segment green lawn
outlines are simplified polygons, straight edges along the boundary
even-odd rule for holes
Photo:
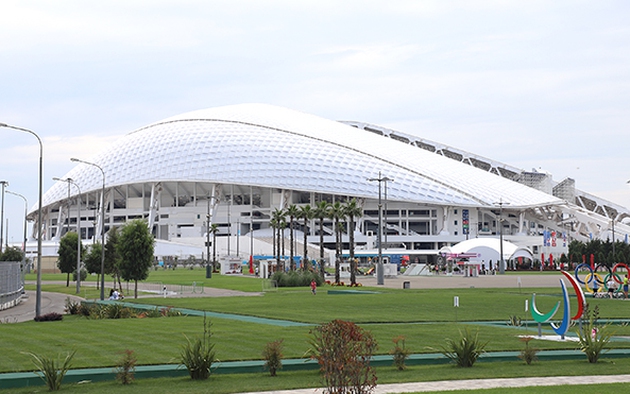
[[[441,290],[362,288],[379,292],[375,294],[334,295],[326,293],[331,287],[323,286],[314,297],[307,288],[290,288],[248,297],[190,298],[144,298],[136,300],[142,303],[255,316],[317,324],[337,318],[356,322],[373,333],[379,344],[378,354],[386,354],[393,347],[392,338],[404,334],[407,346],[414,353],[438,352],[445,338],[457,338],[465,322],[507,321],[510,314],[531,319],[524,309],[525,302],[536,291],[538,310],[549,311],[560,299],[560,291],[555,289],[484,289],[474,288]],[[182,317],[116,320],[90,320],[76,316],[66,316],[62,322],[0,324],[0,372],[34,370],[30,359],[24,352],[50,356],[77,350],[73,367],[112,367],[125,349],[134,350],[141,365],[176,363],[186,336],[193,337],[202,333],[203,317]],[[494,377],[601,374],[627,373],[630,359],[607,361],[593,365],[584,361],[542,362],[526,367],[522,362],[480,363],[469,369],[459,369],[448,365],[415,366],[404,372],[379,367],[379,382],[393,382]],[[218,359],[223,361],[260,359],[263,347],[268,342],[283,338],[285,358],[303,358],[308,349],[309,327],[281,327],[222,318],[211,318]],[[165,391],[164,385],[176,384],[180,393],[253,391],[320,386],[317,372],[292,372],[275,379],[262,375],[214,376],[206,383],[191,382],[187,379],[164,379],[168,384],[150,378],[134,384],[135,388],[155,393],[172,392],[172,387]],[[214,275],[212,279],[205,279],[205,270],[153,270],[148,281],[167,284],[196,284],[252,292],[261,292],[263,280],[257,278]],[[480,339],[488,342],[487,351],[520,350],[523,346],[517,335],[525,333],[534,334],[536,327],[530,322],[527,328],[472,323],[470,327],[479,332]],[[591,306],[598,305],[601,318],[630,319],[630,304],[620,300],[588,299]],[[69,392],[101,393],[113,391],[114,383],[98,383],[78,387],[63,386]],[[535,340],[533,345],[540,349],[575,349],[577,344]],[[70,286],[44,284],[43,289],[75,294],[72,282]],[[630,326],[616,325],[616,335],[630,336]],[[98,298],[98,290],[84,286],[89,298]],[[65,280],[65,275],[44,275],[44,280]],[[630,341],[613,342],[613,347],[630,347]],[[454,295],[459,297],[460,308],[453,308]],[[122,393],[128,392],[126,387],[116,385],[115,390]],[[26,280],[35,280],[32,274]]]
[[[233,393],[255,391],[268,391],[304,388],[322,387],[322,382],[317,371],[304,371],[286,372],[280,371],[277,377],[271,378],[268,373],[258,373],[227,375],[213,375],[206,381],[193,381],[186,377],[178,378],[141,379],[126,387],[113,381],[107,382],[76,384],[63,384],[62,391],[66,393],[103,394],[114,392],[121,394],[144,392],[155,394],[166,394]],[[609,375],[627,373],[630,364],[630,360],[615,360],[615,362],[605,361],[591,366],[588,362],[565,361],[552,361],[536,363],[528,366],[521,362],[478,363],[472,368],[459,368],[449,365],[413,366],[404,371],[399,371],[392,367],[380,367],[376,369],[379,384],[445,380],[498,378],[507,377],[558,376]],[[571,394],[576,392],[597,393],[623,393],[627,384],[542,387],[469,391],[457,391],[458,393],[491,394],[508,392],[512,394],[540,393]],[[11,393],[22,394],[44,392],[44,388],[40,386],[31,388],[11,389]]]

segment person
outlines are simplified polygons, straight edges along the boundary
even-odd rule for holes
[[[317,285],[316,281],[313,278],[310,284],[311,291],[313,295],[316,295],[316,291]]]
[[[109,299],[112,300],[118,300],[120,297],[120,293],[114,289],[111,289]]]
[[[614,298],[614,293],[616,289],[616,283],[613,276],[611,275],[607,283],[609,297],[612,298],[610,299]]]
[[[629,279],[627,272],[623,280],[623,288],[622,288],[625,300],[626,299],[628,299],[628,295]]]

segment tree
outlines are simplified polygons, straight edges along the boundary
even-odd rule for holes
[[[361,217],[363,213],[361,206],[360,207],[355,198],[346,203],[344,207],[344,211],[345,215],[348,219],[349,248],[350,269],[351,273],[351,284],[354,285],[356,284],[356,274],[357,268],[355,259],[354,254],[354,226],[355,228],[354,218]]]
[[[287,208],[286,213],[289,217],[290,241],[290,270],[295,272],[296,266],[295,268],[294,251],[294,228],[293,226],[294,220],[299,214],[299,209],[296,205],[292,205]]]
[[[61,272],[67,274],[67,287],[69,287],[70,275],[77,269],[77,244],[79,241],[78,236],[76,232],[68,232],[61,238],[58,251],[58,257],[57,266]],[[83,256],[83,248],[81,245],[81,253]]]
[[[315,215],[319,220],[319,234],[320,240],[319,244],[320,250],[320,273],[323,280],[325,276],[324,263],[324,232],[323,227],[324,219],[330,217],[330,203],[326,201],[320,201],[317,205],[315,209]]]
[[[123,289],[120,282],[120,272],[119,265],[120,257],[119,253],[117,249],[117,245],[119,240],[118,227],[112,227],[107,234],[107,240],[105,246],[105,273],[113,276],[114,282],[114,288],[117,280],[118,281],[119,289]]]
[[[97,288],[98,290],[100,285],[101,261],[101,253],[102,248],[100,243],[97,242],[92,245],[89,250],[87,254],[83,254],[83,259],[86,269],[88,273],[97,275]]]
[[[147,278],[154,258],[154,239],[147,226],[144,220],[137,219],[126,223],[122,228],[117,247],[120,258],[120,270],[122,278],[127,281],[133,280],[135,282],[134,291],[134,298],[137,298],[137,284],[139,280],[143,280]]]
[[[345,217],[344,206],[338,201],[331,206],[330,211],[332,217],[334,221],[335,239],[336,248],[335,257],[335,283],[338,284],[340,283],[340,266],[342,255],[342,240],[343,226],[342,221]]]
[[[218,224],[211,224],[209,230],[212,235],[213,239],[212,244],[213,248],[212,265],[212,269],[214,272],[214,267],[217,261],[216,260],[216,237],[219,230]]]
[[[308,247],[307,243],[308,227],[308,222],[313,219],[315,214],[315,210],[309,205],[301,206],[299,216],[304,220],[303,231],[303,237],[304,248],[302,269],[307,271],[308,267]]]
[[[281,266],[280,261],[280,254],[284,255],[284,247],[281,253],[280,241],[281,243],[280,234],[281,229],[284,229],[284,219],[285,215],[283,210],[275,208],[272,214],[272,219],[275,222],[277,235],[276,239],[277,243],[277,251],[278,253],[276,259],[277,268],[279,271]]]
[[[9,246],[10,247],[6,247],[4,251],[0,254],[0,261],[4,261],[21,262],[24,256],[23,252],[19,247]]]

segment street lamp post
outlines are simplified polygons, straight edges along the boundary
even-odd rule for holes
[[[82,193],[80,187],[71,178],[63,179],[55,177],[52,180],[64,182],[68,183],[69,188],[71,183],[77,188],[79,193],[77,197],[77,234],[78,238],[77,247],[77,267],[76,294],[80,294],[81,278],[81,223],[80,225],[81,217],[81,213],[80,208],[81,202],[80,197]],[[70,198],[70,190],[68,190],[68,230],[69,232],[70,204],[69,202]]]
[[[24,287],[24,271],[26,267],[26,253],[27,231],[27,225],[28,203],[26,197],[19,193],[8,190],[5,191],[8,193],[19,197],[24,200],[24,211],[23,234],[23,246],[22,269],[21,268],[22,275],[22,284]]]
[[[2,253],[4,245],[3,241],[4,229],[4,201],[5,189],[9,184],[8,182],[3,180],[4,181],[0,181],[1,194],[0,213],[0,253]]]
[[[105,204],[104,206],[105,198],[105,174],[103,169],[98,165],[94,163],[85,161],[75,158],[69,159],[73,162],[77,162],[95,167],[101,171],[102,177],[101,205],[101,247],[102,251],[101,256],[101,278],[100,299],[104,301],[104,271],[105,249]]]
[[[382,210],[381,187],[381,182],[393,181],[393,179],[386,177],[382,177],[380,170],[379,173],[378,178],[371,178],[367,180],[371,182],[377,181],[379,186],[378,209],[378,254],[377,277],[377,285],[384,285],[384,279],[382,249],[382,237],[383,233],[382,224],[383,226],[382,219],[383,214]]]
[[[39,197],[38,208],[37,236],[38,241],[37,252],[37,278],[36,301],[36,317],[41,316],[41,267],[42,245],[41,239],[42,237],[42,208],[43,186],[43,145],[39,136],[34,132],[28,129],[15,126],[8,125],[4,123],[0,123],[0,127],[8,128],[24,132],[31,134],[37,138],[40,147],[39,154],[39,188],[38,193]]]
[[[498,205],[500,207],[499,220],[499,224],[500,246],[500,259],[499,274],[504,274],[505,272],[505,268],[503,250],[503,232],[502,215],[502,211],[503,205],[507,205],[510,203],[503,202],[501,198],[498,203],[494,203],[494,205]]]

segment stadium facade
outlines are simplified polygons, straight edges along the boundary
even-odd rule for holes
[[[354,230],[357,249],[370,251],[377,246],[379,191],[385,218],[383,246],[416,255],[420,262],[433,262],[441,248],[475,237],[497,237],[502,221],[504,238],[530,250],[535,257],[543,253],[563,253],[570,239],[611,238],[611,226],[618,240],[630,232],[627,209],[576,189],[572,179],[555,182],[550,174],[522,170],[442,144],[377,126],[358,122],[338,122],[283,108],[261,104],[244,104],[196,111],[165,119],[129,133],[88,161],[102,168],[105,180],[105,193],[102,197],[103,175],[94,165],[79,164],[66,174],[78,187],[69,187],[67,182],[57,182],[43,196],[43,234],[48,245],[54,245],[66,231],[76,231],[79,206],[81,238],[86,241],[100,238],[101,197],[105,202],[105,231],[135,218],[145,218],[158,243],[158,254],[201,257],[205,250],[208,222],[219,225],[218,250],[219,255],[271,255],[272,247],[270,221],[273,211],[295,205],[316,205],[319,201],[344,202],[355,197],[363,211]],[[318,256],[319,226],[316,218],[304,226],[302,220],[296,221],[296,239],[302,241],[302,231],[306,231],[311,256]],[[324,244],[334,250],[333,221],[324,222]],[[553,247],[549,241],[544,234],[553,234]],[[390,181],[378,182],[379,174]],[[35,220],[37,216],[33,210],[29,216]],[[347,231],[344,240],[347,248]]]

